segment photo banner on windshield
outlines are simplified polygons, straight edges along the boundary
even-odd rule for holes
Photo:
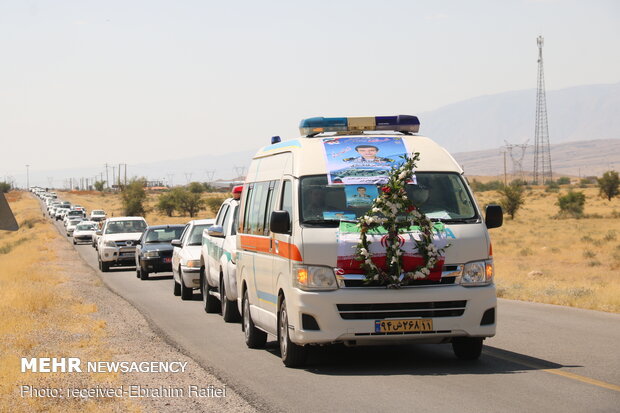
[[[404,142],[401,137],[361,137],[331,137],[322,139],[326,158],[328,183],[330,185],[347,184],[345,185],[383,184],[387,182],[390,169],[394,166],[400,165],[403,161],[402,156],[407,153]]]

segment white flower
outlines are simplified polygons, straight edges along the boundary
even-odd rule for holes
[[[426,276],[430,274],[430,270],[427,268],[423,268],[419,271],[425,276]]]
[[[414,278],[415,279],[419,279],[427,277],[420,271],[416,271],[413,276]]]

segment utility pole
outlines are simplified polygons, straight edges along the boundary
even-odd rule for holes
[[[542,184],[553,179],[552,173],[547,113],[544,75],[542,50],[544,43],[544,38],[540,35],[537,39],[537,43],[539,51],[538,62],[538,74],[537,85],[536,108],[535,135],[533,183],[538,185],[540,178]]]
[[[124,167],[125,165],[124,172],[125,172],[124,175],[124,183],[126,187],[127,183],[127,165],[125,162]]]
[[[106,162],[105,166],[106,170],[106,184],[108,189],[110,188],[108,172],[108,165]]]
[[[503,154],[503,166],[504,182],[504,186],[507,186],[507,178],[506,159],[506,150],[504,150],[500,149],[500,153]]]
[[[27,182],[26,189],[28,190],[30,188],[29,181],[29,166],[31,165],[26,164],[25,167],[26,165],[27,175]]]

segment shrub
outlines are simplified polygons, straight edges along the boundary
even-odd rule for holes
[[[503,185],[501,181],[497,180],[491,181],[485,184],[474,179],[471,184],[471,187],[473,191],[478,192],[482,192],[492,190],[497,190],[501,189]]]
[[[11,189],[11,184],[7,182],[0,182],[0,193],[8,193]]]
[[[200,210],[204,209],[205,205],[205,201],[201,197],[201,193],[193,193],[186,189],[182,188],[176,188],[174,192],[174,196],[176,205],[176,209],[182,212],[187,213],[190,217],[194,217]]]
[[[146,182],[144,178],[138,179],[133,178],[129,184],[122,187],[121,192],[122,201],[124,213],[127,216],[142,216],[146,213],[144,205],[147,196],[144,188]]]
[[[166,216],[171,217],[177,205],[174,194],[173,192],[166,192],[159,195],[158,201],[156,205],[156,209],[160,212],[166,214]]]
[[[199,194],[205,191],[205,189],[204,185],[198,182],[192,182],[188,185],[187,189],[192,193]]]
[[[508,215],[513,219],[515,215],[519,208],[523,205],[524,201],[523,190],[523,186],[519,183],[512,182],[510,185],[502,187],[499,192],[502,196],[500,203]]]
[[[93,185],[95,189],[96,190],[102,192],[103,192],[105,183],[107,181],[95,181]]]
[[[618,172],[614,171],[606,171],[602,177],[598,179],[599,191],[601,197],[606,198],[610,201],[614,197],[620,195],[620,178]]]
[[[207,206],[213,213],[217,213],[219,210],[225,198],[224,198],[217,196],[213,196],[215,197],[211,197],[207,198],[206,202]]]
[[[558,192],[560,188],[559,184],[556,182],[551,180],[549,181],[548,181],[544,184],[546,185],[545,192]]]
[[[568,177],[562,177],[558,178],[557,181],[556,181],[558,185],[567,185],[571,183],[570,178]]]
[[[578,191],[574,191],[570,190],[566,195],[562,195],[558,196],[558,202],[555,204],[558,205],[560,209],[560,215],[566,215],[578,218],[583,216],[583,212],[586,198],[584,193]]]

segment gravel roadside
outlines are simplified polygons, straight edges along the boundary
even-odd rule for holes
[[[57,264],[68,280],[66,287],[85,302],[94,304],[98,310],[91,315],[97,319],[106,322],[104,340],[110,351],[112,359],[105,358],[104,361],[127,361],[132,362],[155,361],[176,362],[187,363],[183,373],[143,373],[137,372],[119,373],[118,378],[124,387],[140,386],[138,391],[150,392],[148,397],[131,398],[131,402],[138,404],[144,411],[173,412],[191,411],[246,412],[255,412],[255,408],[230,387],[208,372],[197,363],[163,340],[150,326],[146,319],[130,304],[107,288],[94,270],[83,261],[75,249],[63,239],[56,239],[54,247],[58,254],[59,259]],[[179,391],[173,389],[180,389],[182,396],[171,398],[171,394],[179,394]],[[217,397],[217,391],[225,393],[224,397]],[[161,396],[150,397],[158,392]]]

